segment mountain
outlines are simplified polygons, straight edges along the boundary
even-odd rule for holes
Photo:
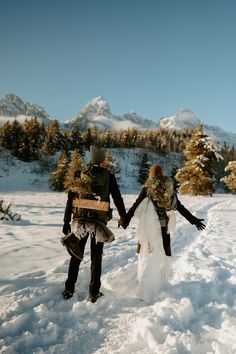
[[[60,123],[62,128],[67,129],[73,128],[73,126],[78,125],[81,131],[85,131],[89,128],[96,126],[99,131],[110,130],[118,130],[132,128],[141,129],[158,129],[159,127],[167,129],[173,129],[194,128],[202,122],[189,108],[180,109],[174,116],[161,118],[159,123],[143,118],[136,113],[132,111],[121,116],[117,116],[113,114],[108,104],[103,97],[97,96],[84,105],[82,109],[75,118]],[[8,120],[12,120],[16,119],[22,122],[27,118],[36,117],[39,121],[47,125],[50,121],[50,116],[41,106],[27,102],[24,103],[21,98],[13,94],[9,94],[0,99],[0,127]],[[205,132],[214,139],[217,143],[222,144],[226,143],[231,146],[236,146],[236,134],[226,131],[219,127],[215,126],[204,125]]]
[[[182,109],[173,116],[160,119],[159,123],[143,118],[134,112],[127,113],[122,116],[118,116],[114,115],[105,99],[100,96],[98,96],[89,101],[82,109],[75,118],[64,122],[65,129],[70,129],[75,125],[79,125],[81,131],[84,131],[95,126],[97,127],[99,131],[110,130],[118,130],[131,128],[142,129],[158,129],[159,127],[167,129],[173,129],[194,128],[201,124],[201,121],[190,109],[186,108]],[[204,125],[205,132],[214,139],[217,143],[222,144],[226,143],[231,146],[236,146],[236,134],[234,133],[228,132],[219,127]]]
[[[204,123],[200,121],[192,111],[187,108],[182,109],[173,116],[160,119],[160,127],[167,129],[174,129],[193,128],[197,127],[199,124]],[[231,132],[226,131],[219,127],[215,126],[204,125],[204,131],[210,136],[218,143],[223,145],[226,141],[227,145],[233,146],[232,145],[236,146],[236,134]]]
[[[68,120],[64,123],[64,127],[68,129],[72,128],[75,125],[79,125],[80,129],[84,131],[95,126],[97,127],[99,131],[110,130],[118,130],[131,128],[144,129],[157,129],[159,126],[159,124],[150,120],[141,117],[133,111],[122,116],[117,116],[112,113],[110,108],[108,104],[103,97],[97,96],[87,103],[77,115],[74,119]]]
[[[201,124],[201,121],[196,117],[194,113],[189,110],[190,109],[184,108],[186,109],[182,109],[173,116],[165,118],[161,118],[160,122],[160,126],[161,128],[170,129],[177,129],[190,128],[194,128],[200,124]]]
[[[1,99],[0,100],[0,125],[3,125],[7,121],[16,119],[21,122],[25,120],[26,118],[30,119],[32,117],[37,117],[40,123],[44,122],[46,125],[50,121],[49,114],[41,106],[27,102],[24,103],[21,98],[13,94],[8,94]]]

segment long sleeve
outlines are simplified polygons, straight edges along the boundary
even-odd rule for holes
[[[178,199],[179,198],[175,198],[177,199],[177,207],[176,208],[178,212],[188,220],[191,224],[195,224],[196,220],[196,217],[193,215],[192,215],[190,211],[185,208],[183,204],[181,204],[181,203]]]
[[[72,201],[75,195],[75,193],[70,191],[68,194],[68,197],[65,209],[64,216],[64,220],[63,218],[64,223],[69,223],[71,221],[72,209]]]
[[[147,191],[145,187],[143,187],[139,195],[136,200],[133,204],[132,206],[127,213],[126,218],[129,223],[130,221],[134,215],[135,211],[138,206],[143,200],[147,195]]]
[[[111,194],[112,198],[117,209],[120,217],[125,217],[126,213],[126,212],[123,199],[120,192],[116,179],[114,174],[110,172],[109,179],[109,194]]]

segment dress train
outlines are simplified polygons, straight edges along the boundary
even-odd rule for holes
[[[166,288],[168,281],[170,266],[170,257],[166,256],[164,251],[161,231],[161,227],[159,219],[154,206],[150,198],[146,197],[136,210],[135,215],[139,220],[137,232],[137,240],[141,245],[140,253],[139,253],[137,278],[139,282],[137,292],[138,297],[142,299],[146,302],[152,304],[158,300],[160,292]]]

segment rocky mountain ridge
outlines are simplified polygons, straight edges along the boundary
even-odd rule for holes
[[[1,99],[0,100],[0,117],[2,118],[4,117],[9,119],[10,118],[16,118],[20,116],[32,117],[36,117],[42,120],[48,121],[51,118],[44,108],[36,104],[34,104],[27,102],[24,103],[22,99],[19,97],[13,94],[8,94]]]
[[[61,122],[61,127],[65,130],[73,128],[73,126],[78,125],[81,131],[85,131],[89,128],[96,126],[99,131],[110,130],[114,131],[123,129],[134,128],[142,130],[147,129],[156,129],[160,128],[169,129],[173,129],[194,128],[203,122],[190,110],[187,108],[182,109],[174,115],[170,117],[161,118],[159,122],[155,122],[151,120],[143,118],[136,113],[132,111],[121,116],[114,115],[112,112],[110,107],[104,98],[100,96],[97,96],[85,104],[81,111],[77,114],[75,118]],[[36,104],[25,102],[19,97],[13,94],[9,94],[0,99],[0,127],[8,120],[16,119],[22,122],[27,118],[37,117],[39,121],[49,125],[51,118],[44,108]],[[231,132],[224,131],[221,127],[204,125],[204,128],[207,134],[212,137],[215,141],[221,144],[226,143],[231,146],[236,146],[236,134]]]
[[[84,105],[84,106],[74,119],[69,120],[64,123],[65,128],[70,128],[78,124],[81,130],[86,130],[96,125],[99,131],[110,130],[118,130],[131,128],[144,129],[157,129],[159,126],[159,124],[150,120],[143,118],[136,113],[132,111],[121,116],[117,116],[112,113],[110,107],[103,97],[97,96]]]

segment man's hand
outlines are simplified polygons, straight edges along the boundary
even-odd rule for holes
[[[199,219],[197,217],[194,223],[198,230],[202,230],[205,229],[206,226],[204,226],[206,225],[201,222],[205,220],[203,219]]]
[[[62,231],[66,236],[70,231],[71,233],[71,228],[70,223],[66,222],[67,223],[64,223]]]
[[[124,217],[122,218],[118,221],[118,229],[120,226],[123,227],[125,230],[129,224],[129,221]]]

